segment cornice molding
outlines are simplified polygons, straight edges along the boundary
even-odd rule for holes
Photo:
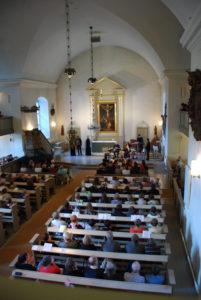
[[[183,47],[187,48],[187,50],[192,51],[200,42],[201,44],[201,3],[193,16],[191,21],[189,24],[189,25],[184,32],[180,40],[180,44],[181,43]]]
[[[167,69],[165,70],[164,71],[164,76],[166,76],[166,77],[171,79],[172,78],[180,78],[187,79],[188,74],[187,74],[186,70],[178,69]]]
[[[3,80],[0,80],[0,87],[17,87],[15,86],[21,87],[38,88],[51,88],[53,89],[57,87],[57,84],[40,81],[31,80],[27,79],[7,79]]]

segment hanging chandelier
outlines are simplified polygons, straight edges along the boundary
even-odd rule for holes
[[[65,4],[66,22],[66,37],[67,55],[67,66],[64,71],[64,74],[68,76],[69,80],[70,79],[76,74],[76,70],[71,65],[71,49],[70,32],[70,9],[69,0],[65,0]]]
[[[91,26],[89,27],[90,33],[90,51],[91,67],[91,76],[88,80],[88,82],[92,83],[91,84],[95,83],[97,79],[94,77],[93,62],[93,27]]]

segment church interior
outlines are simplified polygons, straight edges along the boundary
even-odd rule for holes
[[[71,180],[64,182],[60,179],[56,179],[56,189],[48,201],[37,202],[34,212],[26,211],[26,221],[17,225],[12,233],[5,231],[3,219],[4,208],[0,208],[0,228],[3,233],[0,237],[0,271],[3,299],[18,299],[16,293],[22,299],[35,297],[38,293],[51,299],[58,295],[71,297],[77,299],[82,296],[88,298],[94,296],[101,299],[105,297],[147,299],[171,297],[163,292],[159,295],[147,292],[142,289],[131,291],[82,286],[72,289],[51,282],[37,284],[31,280],[10,279],[12,271],[8,266],[18,253],[26,251],[31,253],[30,240],[35,233],[44,234],[47,221],[51,216],[82,183],[87,177],[105,174],[97,171],[107,151],[117,148],[130,152],[129,157],[137,161],[146,160],[148,167],[147,177],[159,177],[168,230],[167,239],[171,246],[168,264],[174,271],[176,283],[171,283],[172,298],[181,298],[198,299],[201,292],[201,239],[200,232],[201,220],[200,216],[201,164],[201,124],[200,120],[201,102],[201,6],[200,0],[67,0],[2,0],[0,14],[1,25],[0,36],[0,174],[7,173],[15,174],[32,158],[43,161],[46,156],[56,163],[66,165],[71,175]],[[180,162],[179,177],[174,172],[175,162]],[[150,140],[150,158],[146,157],[147,153],[147,139]],[[143,145],[140,151],[140,143],[139,137],[143,138]],[[0,178],[0,193],[4,184]]]

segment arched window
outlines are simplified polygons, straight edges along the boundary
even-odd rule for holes
[[[46,138],[50,138],[50,132],[49,115],[49,107],[47,99],[43,97],[39,97],[37,100],[36,105],[37,107],[38,105],[39,109],[37,112],[38,129],[44,134]]]

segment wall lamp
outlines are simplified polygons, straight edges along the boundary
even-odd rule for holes
[[[200,178],[201,176],[201,161],[199,160],[192,160],[191,163],[191,176],[194,177]]]

